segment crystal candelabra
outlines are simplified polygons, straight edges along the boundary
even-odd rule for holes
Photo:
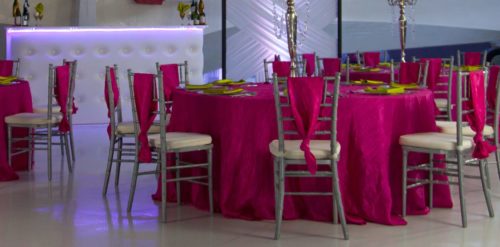
[[[399,6],[400,11],[399,24],[400,35],[401,57],[401,62],[406,62],[405,60],[405,56],[407,29],[407,18],[405,14],[405,10],[406,6],[412,6],[416,5],[417,1],[418,0],[387,0],[389,5],[395,7],[395,6]]]

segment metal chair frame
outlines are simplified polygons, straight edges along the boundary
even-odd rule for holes
[[[55,116],[52,110],[53,105],[52,100],[55,96],[54,92],[56,76],[55,67],[50,63],[49,68],[48,88],[47,119],[47,124],[32,124],[28,123],[24,124],[7,124],[8,146],[8,161],[10,165],[12,157],[19,154],[28,153],[29,158],[28,163],[28,169],[31,169],[33,150],[47,150],[48,180],[51,181],[52,177],[52,145],[60,145],[62,154],[63,152],[63,146],[69,155],[69,141],[68,140],[69,132],[63,133],[58,130],[59,121],[52,124],[50,120]],[[73,98],[74,87],[70,85],[74,77],[72,66],[70,64],[70,83],[67,104],[67,115],[68,121],[71,119],[72,101],[68,100]],[[30,131],[28,137],[16,138],[12,137],[12,128],[26,128]],[[13,148],[13,144],[20,141],[28,141],[28,148]],[[69,172],[72,173],[74,164],[72,161],[70,156],[66,155]],[[60,143],[53,142],[52,137],[60,137]]]
[[[305,160],[292,160],[281,157],[273,156],[274,164],[275,206],[276,223],[275,228],[275,238],[279,240],[283,213],[284,195],[315,195],[332,196],[333,202],[332,206],[333,212],[333,223],[337,224],[339,215],[345,240],[349,239],[348,233],[339,185],[337,164],[339,158],[334,156],[337,149],[336,132],[340,76],[339,72],[335,77],[324,77],[324,90],[323,99],[321,105],[322,108],[331,108],[331,116],[327,117],[319,117],[319,121],[332,123],[329,130],[319,130],[315,131],[316,135],[330,136],[330,159],[317,160],[317,165],[330,166],[330,171],[318,171],[315,175],[311,175],[307,169],[290,171],[285,168],[292,166],[304,168]],[[332,192],[285,192],[285,184],[284,182],[286,177],[301,177],[332,178]],[[273,84],[274,88],[274,98],[277,115],[277,120],[279,147],[279,152],[284,154],[285,142],[284,135],[297,135],[299,132],[292,130],[284,130],[284,122],[294,122],[293,117],[284,117],[282,113],[282,108],[290,108],[289,97],[286,102],[281,102],[280,90],[280,86],[278,82],[278,78],[274,76]],[[327,93],[327,87],[328,81],[335,80],[334,84],[333,91]],[[331,98],[331,102],[327,102],[327,98]]]
[[[459,68],[462,67],[464,59],[465,52],[463,52],[459,50],[457,50],[457,65]],[[479,65],[486,68],[487,62],[487,54],[488,52],[486,50],[482,52],[482,64]]]
[[[462,128],[468,124],[462,120],[462,115],[472,113],[473,110],[462,111],[462,102],[470,100],[469,72],[458,71],[458,81],[456,89],[457,95],[457,112],[456,137],[456,149],[451,151],[435,149],[415,147],[402,145],[403,152],[402,197],[402,217],[406,217],[407,195],[407,190],[421,186],[429,185],[429,207],[433,208],[433,184],[439,184],[458,185],[459,189],[462,223],[462,227],[467,227],[467,220],[463,180],[465,178],[473,178],[481,180],[487,206],[490,218],[494,216],[493,208],[491,204],[488,173],[488,169],[486,159],[479,160],[474,158],[470,159],[465,159],[466,152],[472,149],[463,149],[463,138]],[[429,154],[429,163],[420,164],[415,166],[409,167],[407,163],[409,152],[425,153]],[[407,176],[410,171],[426,171],[430,173],[428,179],[409,179]],[[433,155],[440,154],[445,155],[446,168],[438,168],[434,167]],[[442,174],[453,177],[458,177],[458,182],[450,181],[437,181],[433,179],[434,173]],[[478,167],[480,172],[480,176],[464,175],[464,166]],[[455,156],[457,160],[448,160],[449,156]],[[485,83],[487,80],[487,71],[484,69],[485,77]]]
[[[181,87],[183,87],[190,84],[189,81],[189,72],[188,61],[186,60],[182,63],[178,63],[177,66],[178,64],[179,83]],[[160,66],[163,65],[158,62],[156,62],[156,67],[157,71],[160,71]]]
[[[272,74],[270,77],[269,72],[269,65],[273,66],[272,65],[272,63],[275,61],[269,61],[271,60],[264,59],[264,68],[265,82],[268,83],[273,83],[273,78]],[[297,60],[297,72],[298,76],[304,76],[306,73],[306,68],[307,62],[306,60],[298,59]],[[278,77],[278,80],[283,83],[286,82],[287,77]],[[274,75],[274,70],[273,73]]]
[[[500,146],[499,133],[498,133],[500,126],[500,76],[500,72],[499,71],[499,76],[497,77],[496,88],[496,99],[494,109],[490,106],[488,110],[488,116],[490,120],[492,116],[493,118],[493,124],[494,122],[493,129],[493,138],[494,143],[497,148],[495,151],[495,158],[497,169],[497,173],[500,180],[500,149],[499,151]]]
[[[162,191],[161,214],[161,218],[164,223],[167,219],[166,211],[167,191],[167,182],[176,182],[176,189],[177,203],[181,204],[181,181],[183,181],[203,185],[208,187],[209,201],[209,210],[212,215],[214,210],[213,201],[212,161],[212,152],[213,144],[188,147],[187,148],[169,149],[167,148],[166,125],[167,114],[166,113],[166,105],[169,104],[165,101],[165,97],[163,89],[163,75],[158,71],[156,79],[156,83],[158,92],[158,99],[160,111],[159,110],[160,120],[160,135],[161,143],[160,148],[154,148],[154,150],[157,154],[158,158],[157,163],[160,168],[161,174],[161,187]],[[195,164],[180,160],[180,153],[189,152],[193,151],[207,151],[207,163],[199,163]],[[188,168],[204,168],[208,171],[206,176],[181,176],[180,171]],[[167,167],[167,153],[175,153],[175,165],[173,166]],[[175,171],[176,175],[175,178],[167,178],[167,171]]]
[[[419,70],[418,78],[416,83],[421,87],[427,87],[427,83],[428,71],[429,63],[430,62],[426,61],[425,64],[420,63]],[[391,82],[395,82],[395,69],[394,62],[391,58],[390,70],[390,74]]]
[[[63,59],[63,64],[70,64],[71,66],[72,74],[70,86],[71,86],[71,91],[74,92],[76,84],[75,82],[76,78],[77,64],[77,60],[69,60]],[[70,127],[69,137],[71,156],[74,163],[76,159],[75,152],[75,148],[74,141],[73,128],[72,117],[73,113],[72,112],[72,107],[71,110],[71,117],[68,119]],[[73,102],[73,96],[70,101]]]

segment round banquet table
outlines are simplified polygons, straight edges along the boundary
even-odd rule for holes
[[[7,127],[4,121],[5,117],[11,115],[24,112],[33,112],[32,103],[32,99],[29,84],[27,81],[19,81],[9,85],[0,85],[0,162],[0,181],[9,181],[18,179],[18,175],[13,170],[24,170],[28,168],[28,154],[17,155],[12,158],[12,164],[8,164],[7,145]],[[14,137],[19,137],[26,136],[28,133],[26,129],[18,129],[14,128],[13,133]],[[27,145],[27,143],[17,143],[20,145]]]
[[[341,145],[339,165],[339,176],[342,196],[348,222],[362,224],[368,221],[390,225],[403,225],[407,223],[399,216],[401,209],[401,195],[402,151],[398,142],[399,136],[410,133],[436,131],[433,95],[429,90],[413,91],[407,94],[389,96],[360,94],[357,86],[342,86],[339,100],[338,123],[338,140]],[[208,95],[182,90],[175,91],[173,95],[174,105],[168,131],[198,132],[211,135],[214,143],[213,156],[214,205],[216,210],[225,216],[252,220],[267,219],[274,219],[273,161],[268,146],[273,139],[277,139],[277,128],[272,89],[270,84],[244,85],[245,90],[256,92],[254,96],[237,97]],[[327,196],[285,196],[284,219],[292,219],[301,218],[322,221],[332,221],[332,199]],[[199,209],[208,209],[208,199],[206,188],[194,184],[182,183],[182,202],[189,202]],[[287,179],[287,188],[327,191],[331,188],[331,180],[322,178],[303,179]],[[408,191],[408,214],[427,214],[425,187]],[[434,185],[434,207],[451,207],[452,203],[449,186],[445,185]],[[182,158],[194,161],[203,161],[205,154],[185,154]],[[167,188],[168,200],[175,201],[175,184],[170,183]],[[416,162],[424,162],[427,157],[413,153],[410,157],[410,165]],[[160,199],[159,188],[152,199]],[[412,174],[417,177],[425,174]]]

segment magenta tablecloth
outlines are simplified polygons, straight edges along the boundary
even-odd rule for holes
[[[32,100],[29,83],[24,81],[19,83],[8,85],[0,85],[0,161],[0,181],[9,181],[18,179],[18,177],[13,170],[24,170],[28,168],[28,154],[14,156],[12,162],[12,166],[8,165],[7,146],[7,128],[4,121],[5,117],[11,115],[23,112],[32,112]],[[14,129],[13,134],[16,136],[20,136],[27,135],[27,131],[22,129]]]
[[[342,94],[339,100],[338,132],[338,140],[342,146],[339,165],[339,174],[343,200],[348,222],[361,224],[367,221],[391,225],[402,225],[407,223],[398,215],[401,209],[401,149],[398,143],[399,136],[408,133],[432,131],[436,130],[434,118],[434,105],[432,93],[428,89],[397,96],[377,96],[352,93],[361,87],[347,86],[342,88]],[[214,145],[213,160],[214,197],[216,210],[225,216],[247,219],[274,219],[273,161],[267,145],[277,137],[276,117],[271,84],[245,88],[257,92],[256,96],[248,97],[212,96],[179,90],[174,93],[174,109],[169,127],[170,131],[190,131],[212,135]],[[322,221],[332,221],[332,203],[330,197],[295,197],[285,197],[284,219],[303,218]],[[207,190],[197,185],[183,184],[183,201],[189,201],[199,208],[208,209]],[[319,179],[287,180],[288,187],[331,191],[331,182],[327,179]],[[408,211],[412,214],[424,214],[428,212],[425,202],[424,189],[420,188],[409,192]],[[451,207],[452,203],[448,185],[435,185],[435,206]],[[174,200],[174,185],[170,184],[168,194],[169,200]],[[205,156],[201,155],[184,156],[189,159],[201,159]],[[424,157],[411,156],[410,164]],[[158,199],[159,194],[155,194],[153,198]]]

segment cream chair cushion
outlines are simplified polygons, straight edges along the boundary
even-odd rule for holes
[[[435,101],[436,106],[440,109],[446,109],[448,105],[448,100],[443,98],[436,98]]]
[[[35,107],[33,110],[34,113],[45,113],[45,115],[48,111],[48,108],[46,107]],[[61,107],[59,106],[53,106],[52,108],[52,112],[55,113],[60,113],[61,109]]]
[[[453,134],[454,136],[456,133],[456,124],[458,124],[454,121],[436,121],[436,125],[440,128],[441,133]],[[483,130],[483,136],[490,136],[494,134],[494,130],[492,126],[486,124]],[[470,136],[474,136],[475,134],[476,133],[472,130],[470,126],[464,126],[463,128],[462,126],[462,131],[463,135]]]
[[[52,120],[47,119],[47,113],[43,114],[44,113],[19,113],[14,115],[8,116],[5,119],[5,123],[13,125],[37,125],[53,123],[52,124],[58,123],[61,119],[61,114],[53,114],[52,119]]]
[[[291,159],[304,160],[304,152],[299,148],[303,140],[285,140],[284,153],[280,152],[279,147],[279,140],[273,140],[269,145],[270,152],[276,157],[283,157],[286,159]],[[330,140],[311,140],[310,145],[311,152],[312,152],[316,159],[328,159],[332,158],[330,154]],[[340,151],[340,145],[337,141],[336,149],[333,158],[338,159]]]
[[[212,139],[210,135],[196,133],[180,132],[166,132],[166,138],[167,150],[176,149],[206,145],[210,144],[212,143]],[[149,136],[150,145],[157,148],[161,148],[161,141],[160,134],[155,134]]]
[[[120,135],[129,134],[133,134],[134,132],[134,126],[133,122],[121,122],[123,123],[119,123],[116,130],[116,133]],[[160,126],[154,124],[149,128],[148,133],[152,134],[159,133],[160,131]]]
[[[456,150],[457,144],[456,135],[441,133],[431,132],[426,133],[420,133],[404,135],[399,138],[399,143],[403,146],[431,149],[440,150],[444,150],[449,151]],[[464,136],[463,145],[460,150],[470,149],[473,145],[473,141],[472,137]]]

